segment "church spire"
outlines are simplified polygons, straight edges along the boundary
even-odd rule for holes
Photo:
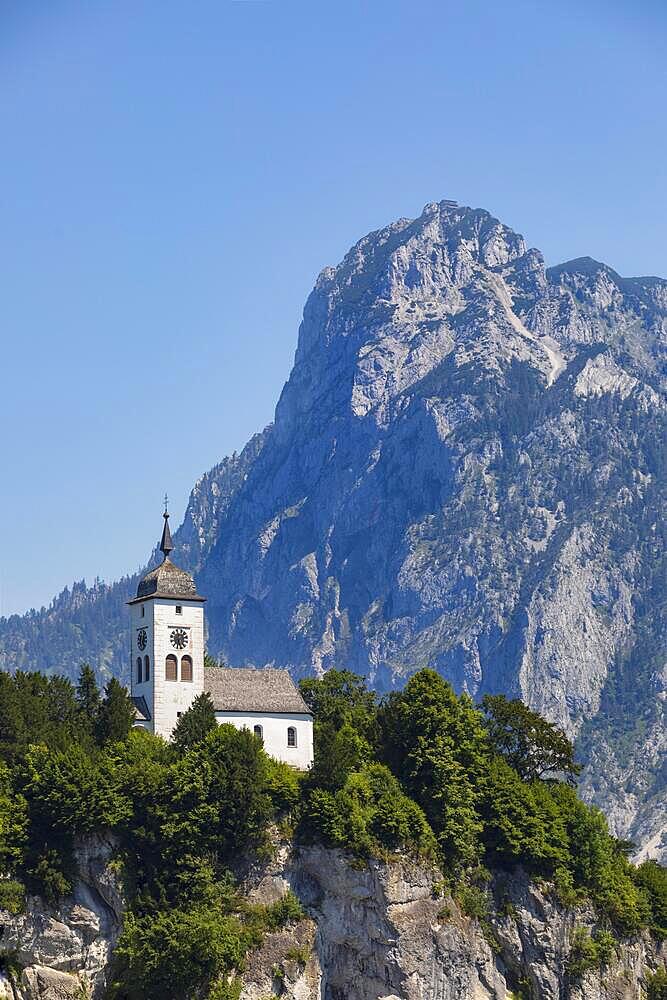
[[[165,493],[165,510],[163,515],[164,519],[164,524],[161,541],[160,548],[166,559],[174,547],[172,542],[169,524],[168,501],[167,495]]]

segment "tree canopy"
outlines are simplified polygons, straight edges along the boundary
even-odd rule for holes
[[[165,993],[193,983],[201,1000],[222,1000],[234,994],[227,978],[266,931],[300,915],[297,901],[288,899],[275,908],[252,907],[242,899],[231,871],[240,856],[265,852],[273,823],[305,843],[316,841],[343,849],[358,860],[409,853],[439,866],[452,891],[470,895],[489,878],[488,869],[510,871],[518,865],[568,903],[591,900],[601,921],[623,935],[647,927],[659,937],[667,932],[667,879],[664,868],[649,861],[637,868],[628,861],[628,845],[611,836],[602,813],[582,803],[570,783],[577,766],[567,737],[520,703],[493,696],[478,707],[432,670],[418,670],[401,689],[380,699],[349,671],[335,671],[300,684],[315,720],[315,767],[303,775],[268,757],[254,733],[217,724],[209,697],[201,695],[181,718],[172,743],[132,726],[133,707],[126,691],[112,679],[101,696],[91,670],[83,666],[78,685],[37,674],[0,675],[0,905],[19,908],[26,890],[56,901],[71,890],[76,876],[76,842],[100,833],[113,833],[129,905],[118,947],[110,1000],[161,1000]]]

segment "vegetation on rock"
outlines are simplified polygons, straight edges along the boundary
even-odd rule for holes
[[[300,841],[318,841],[341,848],[359,860],[408,852],[438,865],[462,908],[490,932],[489,868],[511,870],[519,864],[538,880],[550,881],[564,902],[593,901],[602,928],[593,940],[580,935],[572,943],[571,976],[608,961],[614,940],[602,927],[627,936],[646,928],[663,937],[667,920],[666,870],[650,861],[636,869],[627,859],[628,845],[610,836],[602,813],[581,803],[567,779],[577,769],[564,734],[514,702],[487,701],[479,708],[428,669],[414,675],[403,690],[379,699],[353,674],[335,671],[302,683],[302,692],[315,714],[315,767],[305,776],[268,757],[253,732],[211,724],[210,704],[200,698],[181,718],[173,744],[128,725],[124,690],[111,681],[102,697],[86,667],[76,688],[66,681],[27,674],[0,677],[0,906],[18,912],[26,890],[53,901],[70,892],[76,875],[76,842],[111,832],[128,902],[124,928],[116,949],[109,996],[113,1000],[158,1000],[170,994],[210,1000],[233,997],[249,951],[260,944],[263,934],[304,916],[298,900],[289,894],[268,908],[247,903],[232,873],[240,857],[268,852],[271,826],[282,823]]]

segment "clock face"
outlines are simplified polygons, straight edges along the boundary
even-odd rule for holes
[[[139,629],[137,636],[137,645],[140,650],[145,650],[147,643],[147,633],[145,629]]]
[[[171,630],[170,641],[173,647],[180,650],[187,646],[188,638],[187,632],[181,628]]]

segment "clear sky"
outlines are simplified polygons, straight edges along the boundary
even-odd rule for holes
[[[303,303],[320,268],[333,263],[363,234],[444,197],[490,210],[543,250],[550,264],[585,254],[604,260],[624,274],[667,274],[667,6],[661,1],[417,0],[361,2],[174,0],[0,0],[0,288],[2,475],[0,494],[0,614],[38,607],[73,579],[113,579],[140,566],[159,535],[162,494],[169,492],[176,527],[196,478],[268,422],[291,365]]]

